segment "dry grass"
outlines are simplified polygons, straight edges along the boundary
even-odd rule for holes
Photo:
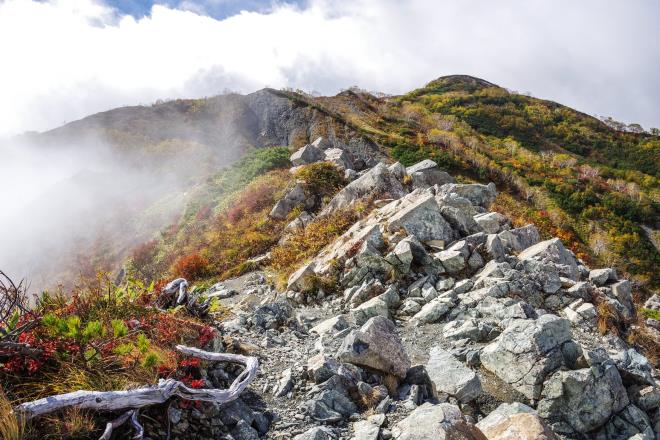
[[[630,329],[627,334],[627,338],[628,343],[634,346],[640,347],[642,352],[653,365],[658,366],[660,362],[660,343],[657,338],[655,332],[647,326],[643,318],[640,318],[636,324],[630,327]]]
[[[607,301],[602,301],[597,306],[597,312],[598,316],[597,323],[597,327],[600,334],[604,335],[608,332],[618,336],[620,333],[619,324],[620,326],[620,318],[615,308]]]
[[[5,440],[20,440],[24,438],[26,427],[24,419],[14,411],[11,403],[5,394],[1,386],[0,389],[0,439]]]
[[[51,434],[46,434],[44,438],[52,438],[72,440],[75,439],[85,439],[90,438],[90,434],[96,430],[96,426],[92,414],[88,411],[73,407],[65,410],[61,413],[43,418],[49,425],[48,430]]]

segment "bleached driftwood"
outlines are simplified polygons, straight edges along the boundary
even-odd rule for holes
[[[127,409],[132,409],[108,424],[101,439],[108,439],[114,429],[124,423],[130,418],[138,434],[143,430],[137,419],[137,409],[147,406],[164,403],[174,395],[189,400],[195,400],[211,402],[222,404],[235,400],[245,389],[249,385],[256,375],[258,364],[257,358],[234,354],[210,352],[195,348],[178,345],[177,350],[183,354],[210,361],[226,362],[242,364],[245,368],[232,383],[228,389],[193,389],[174,379],[160,380],[158,384],[125,391],[78,391],[52,396],[21,404],[16,409],[24,414],[27,419],[37,417],[70,407],[75,407],[100,411],[117,411]]]

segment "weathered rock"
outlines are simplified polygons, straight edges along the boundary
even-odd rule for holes
[[[285,219],[292,210],[301,204],[306,206],[310,204],[307,199],[302,183],[297,183],[292,189],[288,191],[284,197],[277,202],[269,214],[270,218],[281,219]]]
[[[413,250],[410,240],[404,239],[397,244],[391,253],[386,256],[386,260],[400,272],[398,273],[406,274],[410,271],[410,267],[413,261]]]
[[[548,374],[561,366],[563,361],[561,345],[571,339],[571,331],[569,321],[547,313],[534,320],[523,320],[515,321],[506,328],[496,341],[485,347],[481,354],[481,361],[483,366],[511,385],[530,399],[539,399],[544,379]]]
[[[314,219],[311,215],[304,210],[300,215],[293,220],[285,227],[284,231],[291,232],[297,230],[303,229]]]
[[[480,231],[480,227],[474,219],[470,212],[453,206],[448,205],[443,202],[439,202],[440,210],[442,215],[454,229],[458,231],[463,237]]]
[[[460,409],[453,405],[447,403],[443,403],[435,405],[430,403],[425,403],[418,407],[409,415],[394,426],[392,430],[393,438],[399,440],[487,440],[485,436],[475,427],[466,423],[463,418]]]
[[[328,319],[318,324],[310,329],[310,332],[313,332],[321,336],[331,333],[343,330],[348,327],[348,323],[344,315],[338,315]]]
[[[324,159],[324,155],[322,150],[313,145],[309,144],[304,146],[295,152],[290,156],[290,161],[294,166],[298,166],[312,163],[320,161]]]
[[[458,273],[466,267],[466,259],[464,255],[459,251],[455,250],[446,250],[438,253],[434,254],[434,257],[438,259],[442,264],[446,271],[450,273]]]
[[[356,201],[366,196],[382,196],[386,195],[392,198],[397,199],[405,195],[406,192],[399,181],[390,173],[387,167],[384,163],[379,163],[359,178],[350,183],[337,194],[333,198],[322,211],[320,215],[325,215],[350,205]]]
[[[335,389],[329,389],[323,391],[318,395],[306,403],[308,414],[315,420],[328,423],[333,423],[349,417],[353,413],[357,412],[357,407],[348,396],[339,390]]]
[[[350,154],[346,151],[339,148],[329,148],[324,151],[325,157],[324,156],[325,161],[329,161],[342,170],[353,169],[354,165],[353,160]]]
[[[419,198],[403,208],[390,218],[387,228],[392,233],[401,229],[405,230],[407,234],[414,235],[419,241],[438,240],[450,241],[454,235],[452,228],[444,219],[441,214],[439,207],[433,195],[419,197]]]
[[[476,373],[467,367],[450,353],[439,347],[431,348],[429,360],[426,366],[426,369],[430,378],[436,386],[437,391],[446,393],[457,398],[460,402],[464,403],[472,401],[480,395],[482,391],[481,383]]]
[[[333,440],[335,437],[335,435],[329,428],[322,426],[318,427],[314,427],[301,434],[295,436],[293,440]]]
[[[380,432],[380,426],[368,420],[362,420],[353,424],[353,433],[352,440],[377,440]]]
[[[382,316],[389,319],[390,318],[389,307],[386,301],[379,297],[375,297],[361,304],[356,308],[352,309],[350,313],[356,324],[360,326],[362,325],[371,318],[377,316]]]
[[[573,323],[577,325],[591,325],[595,324],[597,313],[595,306],[590,303],[586,303],[580,299],[563,310],[567,318]]]
[[[497,234],[504,230],[504,229],[508,229],[508,225],[509,221],[505,216],[497,212],[491,212],[487,213],[478,214],[473,217],[475,221],[485,233],[490,234]]]
[[[441,170],[435,162],[429,159],[427,159],[409,167],[406,170],[407,174],[411,176],[414,187],[426,188],[437,184],[441,185],[454,182],[454,179],[447,173]]]
[[[609,281],[614,281],[617,279],[616,272],[611,268],[604,268],[600,269],[594,269],[590,271],[589,275],[589,279],[594,285],[601,286],[605,284]]]
[[[639,408],[631,404],[626,407],[623,411],[613,416],[604,428],[598,433],[599,439],[604,434],[608,440],[623,438],[635,440],[655,440],[656,436],[654,433],[653,426],[647,415]]]
[[[340,366],[339,362],[335,359],[328,356],[322,353],[320,353],[308,359],[307,367],[307,371],[310,378],[317,384],[324,382],[334,375],[338,373]]]
[[[523,227],[513,229],[500,232],[498,235],[505,249],[515,252],[520,252],[540,242],[540,235],[536,226],[530,224]]]
[[[418,302],[411,298],[405,299],[402,305],[399,309],[399,314],[405,316],[410,316],[414,315],[420,311],[423,306]]]
[[[573,280],[579,280],[579,273],[575,257],[566,249],[558,238],[549,240],[538,243],[526,249],[518,255],[519,260],[534,259],[544,262],[551,262],[562,266],[563,270],[563,275]]]
[[[655,294],[649,298],[645,303],[644,308],[652,310],[660,310],[660,295],[656,294]]]
[[[438,193],[439,196],[452,193],[469,200],[473,205],[488,208],[492,203],[497,195],[496,187],[492,182],[487,185],[477,184],[448,184],[440,186]]]
[[[489,440],[555,440],[557,437],[541,418],[537,414],[533,413],[522,412],[522,413],[513,414],[496,423],[492,424],[486,428],[479,427]]]
[[[632,287],[630,281],[626,280],[623,280],[611,285],[612,293],[617,300],[624,306],[626,307],[627,311],[626,317],[630,317],[634,312],[635,308],[634,307],[632,295]]]
[[[481,342],[486,339],[490,332],[488,326],[484,323],[476,319],[467,319],[462,321],[456,320],[449,322],[443,329],[443,336],[447,339],[451,340],[468,339],[477,342]]]
[[[370,319],[358,330],[352,331],[343,341],[338,354],[340,360],[360,366],[366,367],[402,378],[406,376],[406,372],[410,366],[410,360],[397,334],[394,324],[388,319],[381,316],[377,316]]]
[[[602,426],[607,422],[611,415],[620,411],[628,405],[629,400],[616,367],[610,364],[603,364],[597,367],[568,371],[560,371],[554,374],[546,383],[543,390],[543,398],[539,403],[537,408],[540,416],[552,421],[565,422],[576,431],[580,433],[586,433],[594,430]]]
[[[244,420],[239,420],[235,427],[231,431],[232,437],[237,440],[257,440],[260,438],[258,432],[253,428]]]
[[[291,368],[287,368],[282,372],[280,380],[276,389],[274,393],[273,393],[275,397],[282,397],[289,393],[293,387],[294,383]]]
[[[399,181],[403,181],[403,180],[407,174],[406,169],[406,167],[399,162],[396,162],[388,167],[388,169],[392,176],[393,176],[399,180]]]
[[[455,304],[451,298],[443,297],[438,297],[423,306],[420,311],[413,316],[412,320],[419,324],[433,323],[439,321]]]
[[[302,292],[308,292],[314,289],[317,277],[314,271],[316,264],[313,262],[305,265],[291,275],[288,280],[287,289]]]
[[[485,249],[486,252],[489,257],[498,262],[503,260],[506,254],[504,247],[501,242],[500,238],[495,234],[488,234],[486,238]]]

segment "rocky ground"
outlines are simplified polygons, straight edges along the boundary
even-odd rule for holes
[[[258,355],[260,362],[259,374],[247,393],[227,407],[168,408],[172,432],[178,438],[372,439],[660,439],[660,391],[657,372],[647,358],[612,331],[601,337],[596,324],[607,312],[611,322],[628,325],[636,314],[630,281],[620,279],[613,268],[590,269],[557,239],[542,241],[534,225],[514,229],[505,216],[487,210],[497,194],[494,185],[458,184],[429,160],[408,168],[381,163],[361,171],[352,170],[350,152],[324,151],[321,140],[300,150],[291,159],[295,165],[326,159],[345,169],[352,182],[334,197],[318,215],[322,215],[367,199],[378,207],[290,277],[286,291],[277,291],[267,273],[257,272],[216,285],[209,291],[235,313],[231,319],[217,323],[222,335],[215,348]],[[274,207],[273,215],[284,216],[304,197],[296,187]],[[208,368],[206,380],[220,386],[237,372],[220,365]],[[303,228],[314,216],[304,212],[288,229]],[[336,292],[324,292],[318,280],[336,279]],[[649,329],[658,340],[657,321],[648,321]],[[647,307],[658,308],[659,298],[653,297]]]

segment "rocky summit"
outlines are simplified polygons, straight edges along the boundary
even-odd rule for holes
[[[343,234],[294,271],[283,290],[268,281],[268,273],[259,271],[220,283],[237,290],[235,296],[223,300],[236,316],[219,324],[223,334],[248,346],[261,358],[260,371],[249,391],[232,404],[209,422],[228,439],[266,438],[307,440],[334,439],[489,439],[493,440],[584,439],[660,439],[660,391],[657,371],[642,353],[612,332],[602,335],[596,323],[607,309],[621,322],[635,313],[628,280],[619,278],[612,268],[589,268],[556,238],[543,237],[533,224],[515,227],[503,214],[488,211],[497,194],[494,184],[458,183],[429,159],[410,167],[382,162],[359,171],[343,168],[353,179],[318,211],[317,219],[358,203],[370,203],[375,207]],[[343,157],[334,151],[330,159],[316,146],[308,145],[293,153],[292,162],[298,165]],[[281,215],[292,204],[305,202],[297,185],[274,204],[271,215]],[[199,415],[186,413],[171,429],[183,437]],[[305,212],[291,222],[301,229],[314,220]]]

